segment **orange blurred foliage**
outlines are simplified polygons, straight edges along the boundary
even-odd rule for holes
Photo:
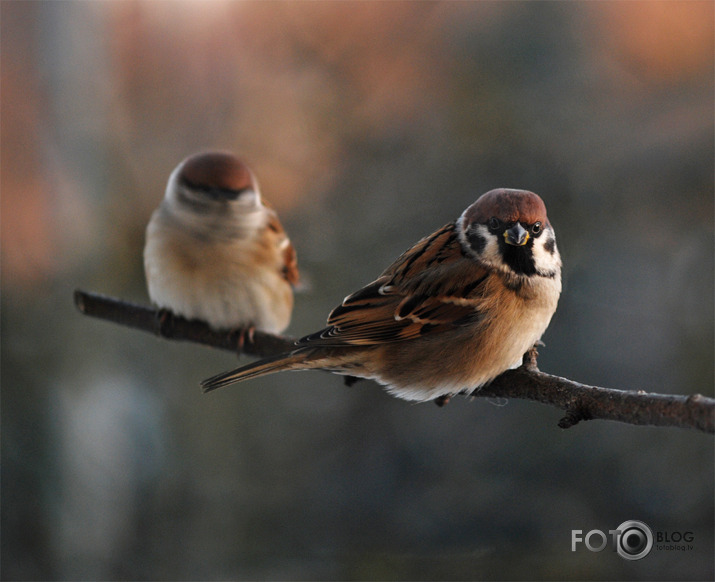
[[[607,2],[598,3],[596,10],[600,14],[602,37],[612,50],[634,73],[645,81],[674,83],[708,71],[711,67],[715,42],[713,35],[713,20],[715,16],[715,3],[708,0],[685,0],[675,2],[653,1]]]

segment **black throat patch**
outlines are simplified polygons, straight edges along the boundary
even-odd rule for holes
[[[516,246],[508,244],[500,236],[499,243],[499,247],[505,264],[509,266],[516,274],[530,276],[537,274],[533,256],[533,239],[530,239],[524,246]]]

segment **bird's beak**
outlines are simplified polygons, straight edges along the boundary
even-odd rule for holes
[[[506,230],[503,234],[506,243],[515,246],[524,246],[529,239],[529,234],[518,221],[514,226]]]

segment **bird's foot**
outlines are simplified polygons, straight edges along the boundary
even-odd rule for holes
[[[252,325],[248,325],[248,326],[232,330],[231,335],[236,337],[236,350],[238,357],[242,354],[247,340],[250,344],[254,344],[254,335],[256,328]]]
[[[160,336],[166,338],[171,338],[173,334],[175,316],[169,309],[161,308],[156,311],[155,319],[156,323],[155,333]]]
[[[437,406],[442,407],[449,403],[451,399],[451,395],[442,395],[433,400],[433,401]]]
[[[537,341],[537,343],[528,350],[523,356],[522,362],[522,366],[528,370],[538,371],[537,358],[538,360],[538,352],[537,347],[545,345],[541,341]]]

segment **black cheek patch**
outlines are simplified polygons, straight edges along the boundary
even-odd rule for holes
[[[555,251],[555,240],[552,236],[544,243],[543,247],[549,254],[553,255]]]
[[[477,255],[481,255],[486,245],[486,239],[474,229],[468,229],[466,236],[471,248],[474,250]]]

